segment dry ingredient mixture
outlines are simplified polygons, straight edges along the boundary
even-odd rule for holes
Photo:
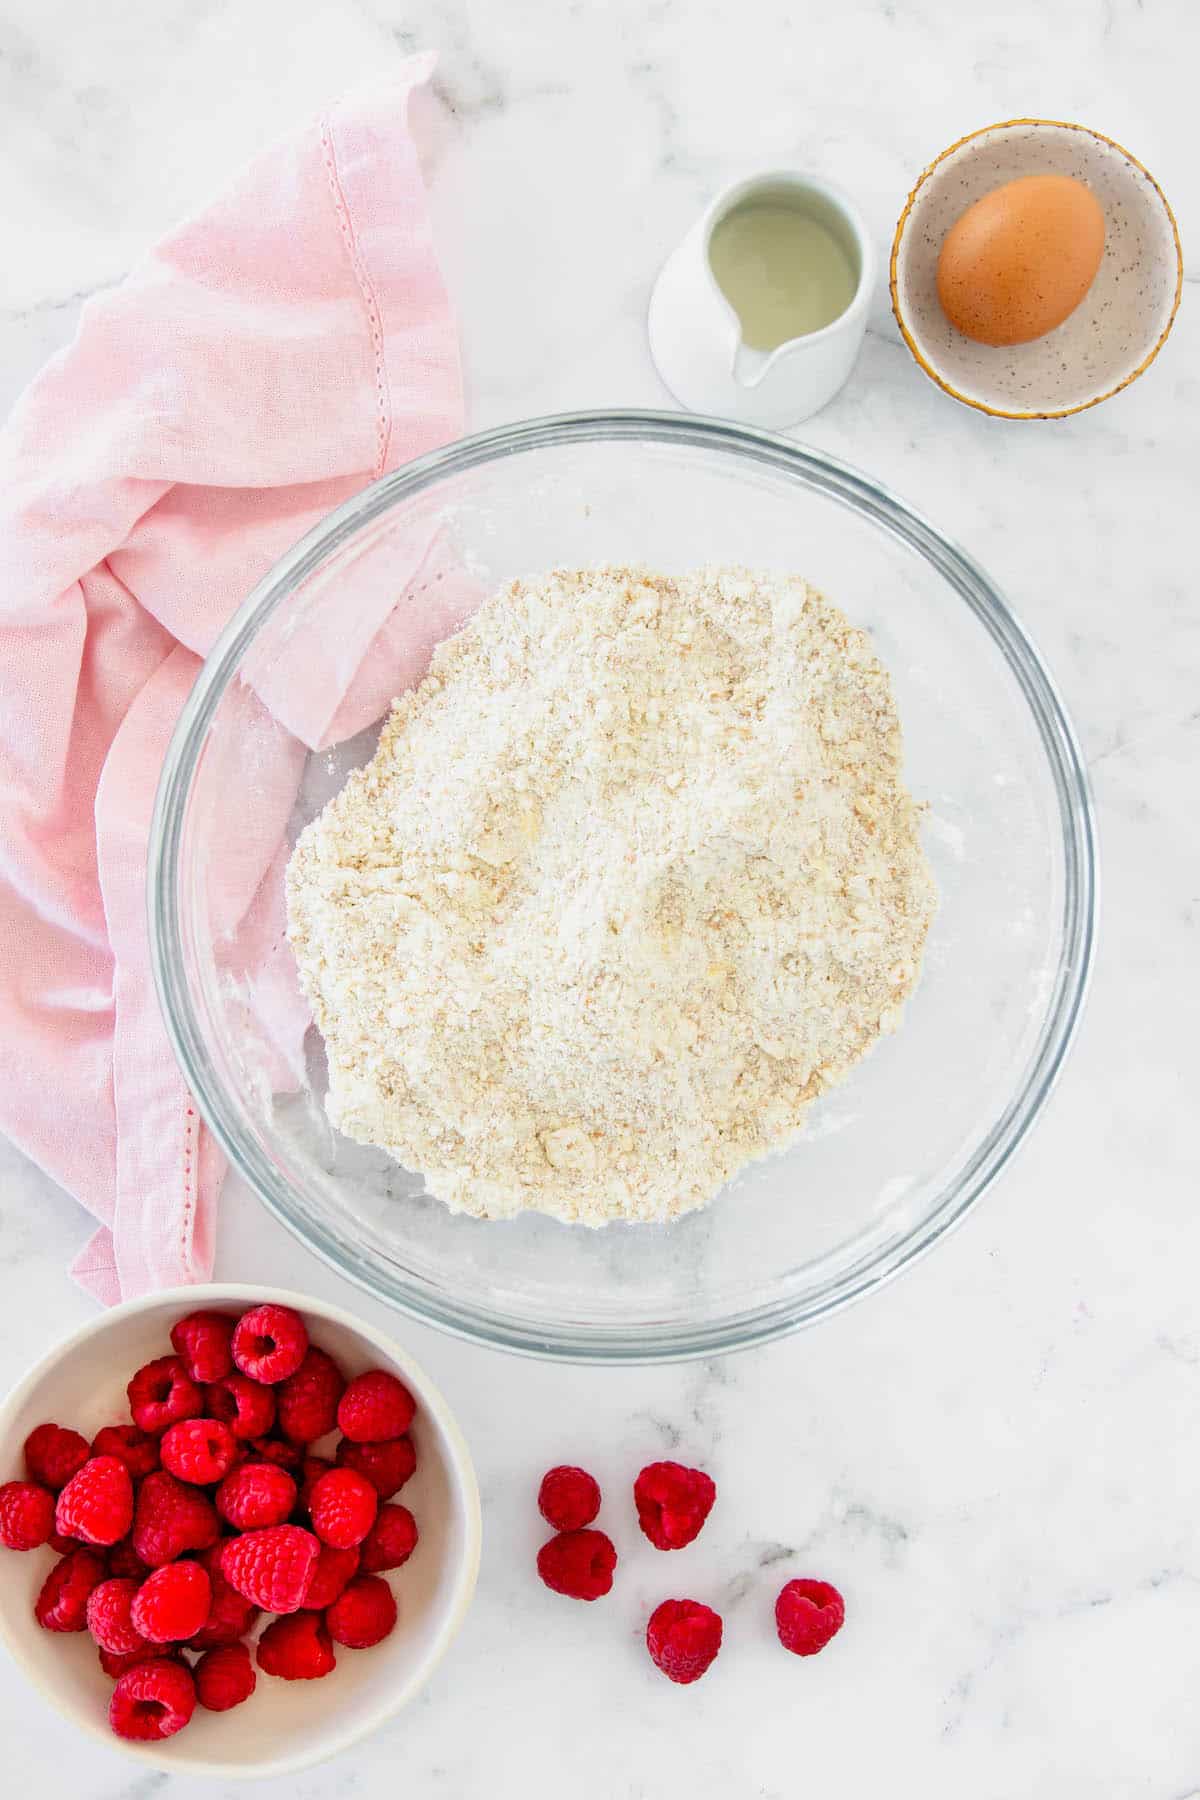
[[[902,743],[888,677],[862,632],[800,578],[713,567],[679,577],[605,566],[509,583],[436,652],[427,679],[396,702],[374,755],[301,835],[288,870],[289,937],[329,1055],[329,1117],[349,1137],[384,1147],[452,1208],[493,1219],[533,1209],[567,1221],[668,1220],[705,1203],[748,1162],[790,1144],[802,1130],[808,1106],[898,1022],[917,973],[936,893],[918,838],[919,811],[902,783]]]

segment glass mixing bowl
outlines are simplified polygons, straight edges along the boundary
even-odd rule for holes
[[[830,1314],[911,1264],[961,1218],[1003,1168],[1045,1103],[1079,1019],[1093,949],[1096,874],[1089,791],[1073,731],[1037,652],[984,572],[934,527],[869,478],[806,447],[723,423],[667,414],[620,412],[551,418],[488,431],[413,462],[343,504],[285,556],[236,614],[201,671],[166,757],[151,835],[150,896],[153,961],[168,1030],[200,1108],[234,1165],[302,1241],[362,1287],[420,1319],[485,1343],[546,1356],[635,1361],[719,1353],[767,1339]],[[289,1076],[270,1042],[271,995],[290,975],[278,893],[282,854],[256,893],[266,843],[294,836],[373,749],[374,729],[308,754],[295,745],[280,796],[281,719],[314,679],[341,693],[377,621],[398,597],[435,637],[478,598],[517,574],[607,562],[677,571],[714,561],[801,572],[869,631],[895,683],[911,790],[929,806],[923,834],[942,896],[921,978],[901,1027],[814,1107],[799,1145],[752,1167],[706,1209],[664,1226],[571,1227],[536,1215],[495,1223],[450,1214],[411,1171],[333,1131],[324,1114],[325,1062],[317,1033],[308,1031],[306,1066]],[[414,670],[400,611],[370,650],[377,715]]]

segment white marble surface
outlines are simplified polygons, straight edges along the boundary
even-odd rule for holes
[[[1059,426],[1002,425],[955,407],[922,378],[899,343],[881,292],[853,384],[803,435],[881,475],[971,547],[1011,594],[1061,679],[1093,768],[1107,886],[1101,956],[1085,1029],[1051,1109],[1015,1166],[958,1235],[891,1290],[813,1333],[736,1360],[648,1372],[577,1371],[512,1361],[401,1326],[459,1408],[483,1477],[488,1548],[470,1626],[424,1696],[388,1730],[333,1764],[263,1795],[598,1800],[785,1800],[898,1792],[935,1800],[1184,1800],[1200,1792],[1200,1331],[1195,1088],[1200,878],[1196,825],[1200,616],[1194,572],[1200,437],[1200,316],[1193,287],[1159,365],[1116,402]],[[882,246],[913,174],[944,144],[978,124],[1027,112],[1083,120],[1131,146],[1174,199],[1185,242],[1200,235],[1200,175],[1193,130],[1200,21],[1193,0],[878,0],[606,0],[153,0],[6,0],[0,11],[0,406],[72,332],[82,295],[119,279],[136,253],[264,139],[417,44],[442,50],[436,102],[426,118],[439,242],[461,313],[474,426],[571,405],[665,403],[644,349],[643,308],[654,267],[713,187],[753,164],[793,160],[836,178],[858,196]],[[669,1448],[714,1470],[721,1504],[685,1567],[639,1553],[623,1516],[624,1580],[605,1608],[572,1609],[535,1585],[532,1483],[549,1461],[579,1457],[616,1491],[644,1460]],[[88,1228],[76,1206],[11,1151],[0,1151],[0,1380],[88,1312],[63,1270]],[[9,1790],[49,1800],[216,1800],[226,1789],[142,1772],[71,1733],[6,1664],[0,1668],[0,1735]],[[680,1587],[722,1605],[729,1648],[700,1688],[675,1691],[650,1671],[636,1637],[650,1603]],[[227,1192],[217,1272],[337,1292],[339,1284],[234,1188]],[[769,1608],[781,1578],[807,1569],[843,1586],[851,1622],[827,1656],[800,1665],[772,1645]]]

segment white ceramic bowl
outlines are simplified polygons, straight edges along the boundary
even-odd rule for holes
[[[289,1774],[343,1750],[394,1714],[419,1690],[450,1644],[468,1608],[477,1576],[481,1539],[478,1489],[470,1454],[445,1401],[421,1368],[394,1341],[328,1303],[304,1295],[254,1286],[214,1284],[172,1291],[117,1307],[84,1326],[31,1370],[0,1407],[0,1480],[24,1476],[21,1445],[33,1426],[47,1419],[79,1429],[90,1438],[102,1425],[129,1419],[124,1384],[138,1366],[170,1351],[169,1328],[180,1315],[202,1307],[239,1312],[263,1300],[292,1306],[305,1316],[314,1342],[331,1353],[350,1375],[381,1366],[401,1376],[419,1404],[412,1430],[419,1466],[401,1494],[417,1519],[421,1538],[411,1561],[388,1577],[399,1602],[399,1621],[390,1638],[370,1651],[337,1650],[337,1669],[317,1682],[284,1682],[261,1673],[250,1701],[223,1715],[199,1708],[184,1731],[158,1744],[129,1743],[112,1734],[106,1717],[113,1684],[101,1671],[90,1634],[49,1634],[36,1625],[31,1608],[55,1556],[47,1549],[20,1554],[0,1549],[0,1633],[16,1663],[66,1717],[110,1746],[118,1746],[148,1767],[221,1779]]]
[[[1183,263],[1177,228],[1167,200],[1151,174],[1118,143],[1081,125],[1038,119],[1021,119],[985,127],[951,145],[922,173],[897,223],[890,265],[892,307],[908,347],[925,373],[954,398],[994,416],[1017,419],[1060,418],[1096,405],[1132,383],[1154,359],[1171,329],[1182,291]],[[936,266],[946,233],[965,209],[995,187],[1019,177],[1050,172],[1082,180],[1102,203],[1107,236],[1100,268],[1085,299],[1059,327],[1032,343],[1003,347],[982,345],[955,330],[941,309],[936,290]]]

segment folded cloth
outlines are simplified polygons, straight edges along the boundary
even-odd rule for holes
[[[198,668],[229,616],[274,560],[327,511],[375,477],[462,432],[461,384],[455,327],[433,252],[422,181],[407,118],[410,93],[428,78],[433,58],[412,58],[389,85],[354,95],[255,163],[221,199],[159,244],[118,288],[88,302],[74,343],[48,366],[20,401],[0,441],[0,1067],[0,1127],[102,1222],[72,1272],[105,1303],[210,1274],[222,1157],[197,1115],[168,1046],[150,974],[144,886],[148,828],[162,755]],[[377,672],[365,681],[371,705],[350,704],[357,671],[341,653],[307,697],[293,694],[273,749],[276,796],[229,876],[231,909],[277,906],[283,825],[305,751],[384,703]],[[360,649],[382,641],[398,654],[420,621],[390,616],[395,590],[351,634]],[[263,943],[278,946],[277,921],[264,921]]]

